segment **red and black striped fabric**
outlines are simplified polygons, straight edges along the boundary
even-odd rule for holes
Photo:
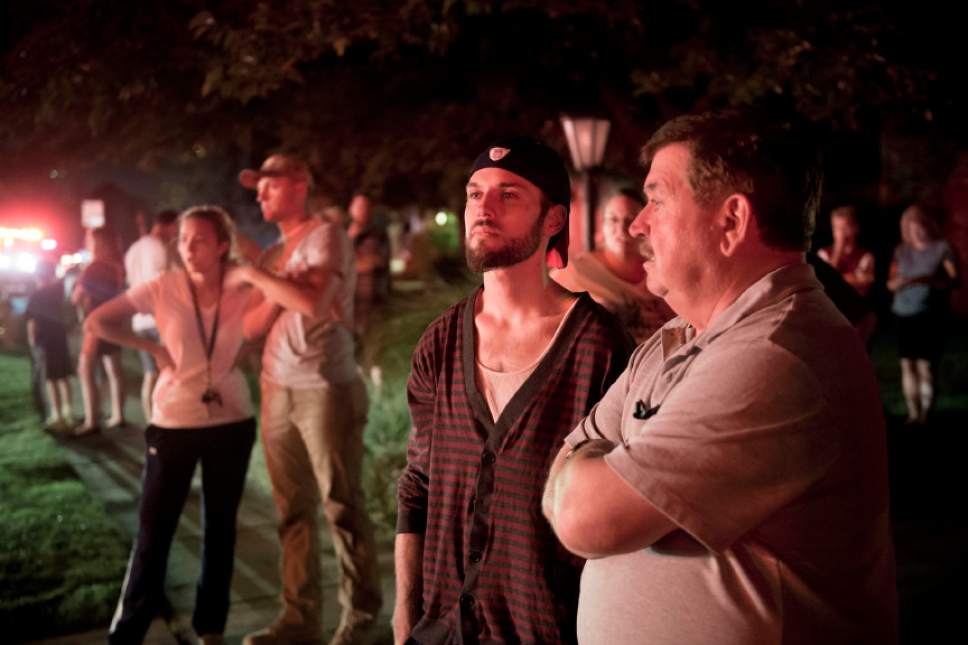
[[[630,339],[613,316],[583,293],[553,345],[495,422],[475,381],[474,305],[478,292],[448,309],[425,331],[414,353],[408,393],[413,429],[408,449],[408,464],[398,483],[398,533],[424,533],[423,571],[423,616],[411,635],[417,643],[575,643],[575,619],[582,561],[563,550],[541,513],[540,502],[546,474],[565,437],[590,410],[625,367],[632,347]]]

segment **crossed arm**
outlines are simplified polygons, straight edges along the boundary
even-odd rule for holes
[[[238,279],[249,283],[254,287],[245,317],[243,328],[246,339],[251,340],[259,338],[266,334],[282,310],[291,310],[311,318],[319,317],[332,306],[337,289],[338,274],[329,267],[314,267],[297,276],[289,277],[276,276],[263,269],[250,265],[235,268],[239,273]]]
[[[570,551],[588,560],[630,552],[649,546],[677,527],[670,520],[616,474],[603,459],[615,446],[607,439],[593,439],[573,449],[566,444],[556,457],[551,469],[542,501],[542,510],[562,544]]]

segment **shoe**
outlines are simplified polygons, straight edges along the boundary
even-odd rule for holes
[[[204,634],[199,637],[198,645],[226,645],[227,642],[222,634]]]
[[[62,418],[58,418],[47,422],[44,428],[47,431],[53,433],[63,433],[70,429],[69,424]]]
[[[328,645],[369,645],[373,640],[373,636],[372,632],[376,622],[373,618],[349,623],[340,624],[335,633]]]
[[[116,430],[124,428],[127,426],[127,422],[123,419],[119,420],[115,420],[109,419],[105,426],[107,430]]]
[[[294,634],[286,628],[274,625],[269,627],[247,635],[243,638],[242,645],[321,645],[321,637],[316,637]]]
[[[83,424],[78,426],[74,430],[74,435],[79,437],[84,436],[92,435],[100,432],[101,428],[99,425],[89,426]]]

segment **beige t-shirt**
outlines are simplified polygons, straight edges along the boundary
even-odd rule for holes
[[[353,300],[356,276],[353,256],[348,239],[341,226],[321,219],[318,224],[299,242],[283,268],[282,276],[295,278],[310,269],[321,268],[329,269],[331,277],[323,298],[330,303],[320,317],[312,318],[290,310],[283,311],[274,323],[265,343],[262,376],[279,385],[295,388],[310,388],[349,382],[357,376],[352,333],[353,319]]]
[[[525,367],[512,372],[501,372],[490,369],[483,365],[478,358],[476,362],[476,371],[478,386],[484,396],[493,419],[496,423],[507,404],[528,378],[550,349],[554,345],[564,326],[565,322],[574,310],[578,300],[576,299],[571,305],[561,320],[554,335],[542,352],[532,363]]]
[[[592,412],[566,440],[572,445],[585,438],[603,436],[618,444],[605,461],[624,480],[679,527],[652,547],[588,562],[583,572],[578,621],[580,643],[626,644],[883,643],[896,643],[895,567],[888,518],[885,430],[877,384],[864,349],[853,330],[824,294],[809,265],[799,264],[777,269],[753,285],[700,335],[679,318],[635,351],[627,369]]]

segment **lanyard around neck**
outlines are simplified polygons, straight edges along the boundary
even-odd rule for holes
[[[205,331],[204,324],[196,291],[190,277],[186,271],[186,276],[191,294],[198,328],[203,348],[206,354],[206,367],[209,383],[211,385],[211,358],[213,354],[218,332],[222,289],[222,276],[220,270],[219,277],[219,285],[218,298],[212,328],[211,338],[207,338]]]

